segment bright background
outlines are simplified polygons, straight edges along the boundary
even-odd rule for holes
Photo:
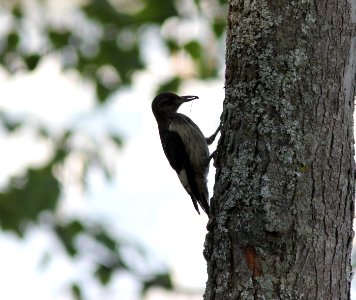
[[[189,300],[202,299],[206,280],[206,263],[202,254],[206,230],[207,217],[203,214],[199,216],[194,209],[190,199],[181,185],[175,173],[170,167],[162,151],[156,123],[151,111],[151,103],[157,83],[160,79],[168,74],[182,62],[172,62],[165,58],[152,36],[145,52],[150,62],[147,70],[136,75],[133,88],[114,95],[112,101],[100,109],[95,109],[95,94],[93,88],[81,80],[75,72],[62,73],[58,58],[54,57],[43,60],[35,73],[25,74],[10,77],[0,70],[0,108],[15,115],[26,115],[34,122],[43,121],[54,131],[75,124],[91,134],[99,136],[105,128],[112,128],[124,137],[124,147],[120,153],[112,153],[111,166],[117,175],[109,183],[99,171],[92,170],[89,176],[88,191],[84,192],[78,183],[72,180],[70,171],[65,177],[66,183],[61,206],[64,215],[93,216],[111,226],[113,230],[140,242],[156,257],[171,268],[174,282],[182,293],[169,294],[161,290],[151,290],[147,296],[147,300]],[[0,299],[9,300],[34,299],[39,300],[67,300],[72,299],[67,290],[70,279],[79,276],[85,277],[91,267],[80,261],[73,265],[59,250],[57,242],[44,231],[33,228],[24,240],[19,240],[15,235],[5,232],[0,235],[1,252],[0,259]],[[0,185],[4,185],[9,176],[20,173],[28,167],[40,165],[50,154],[50,147],[40,140],[36,140],[34,133],[29,129],[23,129],[9,139],[0,133],[1,152],[0,161]],[[199,126],[206,136],[210,136],[218,126],[224,97],[224,84],[222,73],[219,80],[204,82],[191,80],[185,83],[180,90],[181,94],[199,95],[200,99],[183,106],[180,111],[190,116]],[[94,281],[88,291],[90,299],[137,300],[139,287],[134,278],[122,274],[116,276],[107,289],[103,291]],[[43,269],[44,249],[50,249],[57,257]],[[212,165],[209,177],[209,189],[211,195],[215,171]],[[79,172],[80,162],[73,159],[71,173]],[[354,286],[351,298],[356,299]],[[189,64],[180,66],[186,68],[189,72]]]
[[[147,247],[149,251],[172,268],[175,282],[183,295],[172,296],[160,291],[149,292],[148,299],[201,299],[206,279],[206,264],[202,254],[206,228],[207,217],[196,213],[189,197],[184,190],[175,173],[168,164],[161,147],[156,122],[151,111],[151,101],[154,96],[151,91],[152,73],[140,75],[132,91],[117,96],[110,105],[95,113],[85,125],[88,131],[100,133],[100,127],[115,126],[125,138],[123,150],[118,156],[114,156],[112,162],[116,175],[112,182],[107,182],[100,172],[91,172],[89,179],[89,191],[84,195],[79,186],[72,184],[64,191],[63,211],[68,214],[92,215],[110,224],[116,230],[137,240]],[[0,107],[15,114],[27,114],[47,122],[54,130],[77,120],[82,116],[88,114],[94,105],[94,95],[90,88],[81,83],[75,75],[69,76],[61,74],[59,63],[54,60],[46,60],[36,73],[11,78],[1,73]],[[39,268],[44,248],[49,246],[56,252],[55,241],[49,241],[45,232],[34,230],[22,242],[11,234],[3,233],[0,237],[2,254],[0,258],[0,282],[6,282],[0,290],[0,299],[18,300],[28,298],[40,300],[56,299],[71,299],[66,293],[64,288],[73,274],[85,272],[85,265],[76,270],[64,256],[50,264],[49,268]],[[200,99],[191,104],[186,104],[180,111],[188,115],[199,125],[206,136],[212,135],[218,125],[224,96],[223,82],[216,80],[208,83],[190,82],[183,87],[182,94],[198,94]],[[9,175],[19,173],[26,166],[39,164],[48,153],[46,145],[34,140],[31,132],[24,131],[9,141],[2,137],[1,175],[0,180],[4,181]],[[98,288],[93,287],[92,299],[116,299],[119,293],[122,300],[136,299],[138,286],[133,278],[119,276],[111,285],[107,294],[102,295]],[[214,179],[214,169],[212,165],[209,177],[209,189],[211,195]]]

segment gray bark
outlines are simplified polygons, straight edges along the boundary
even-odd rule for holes
[[[226,67],[226,92],[222,117],[222,129],[215,161],[217,168],[213,199],[211,205],[212,216],[209,222],[204,252],[208,265],[208,279],[204,299],[284,299],[350,299],[350,285],[352,274],[350,260],[353,235],[352,226],[354,211],[353,109],[355,92],[356,42],[355,36],[356,8],[355,0],[330,0],[326,1],[310,0],[289,1],[273,0],[230,0],[228,17]]]

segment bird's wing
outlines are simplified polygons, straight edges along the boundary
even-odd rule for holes
[[[196,124],[188,117],[182,114],[177,114],[176,118],[169,124],[169,131],[175,132],[180,136],[186,151],[189,162],[189,166],[193,172],[188,172],[188,167],[186,167],[187,173],[194,174],[194,178],[188,180],[191,185],[192,193],[195,198],[207,214],[209,214],[209,206],[208,202],[209,196],[207,185],[207,176],[209,169],[209,149],[205,137]]]
[[[175,132],[167,130],[163,130],[165,131],[160,131],[161,140],[163,149],[166,156],[171,166],[177,173],[182,170],[185,164],[189,159],[186,152],[183,142],[179,135]]]
[[[192,165],[195,170],[199,170],[204,174],[199,174],[206,176],[208,172],[209,168],[208,160],[209,154],[209,150],[204,136],[197,125],[189,118],[183,114],[179,114],[179,119],[176,120],[169,125],[169,132],[175,132],[178,134],[182,141],[189,158]]]
[[[166,156],[172,168],[176,171],[181,183],[185,189],[192,198],[193,204],[198,213],[200,213],[198,208],[197,201],[200,203],[200,199],[196,197],[199,195],[198,189],[195,177],[195,173],[190,163],[188,156],[181,138],[177,132],[166,130],[160,132],[163,149]],[[204,209],[205,211],[205,204]]]

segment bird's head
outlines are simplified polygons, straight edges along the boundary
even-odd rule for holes
[[[161,114],[166,114],[173,113],[177,112],[178,109],[182,103],[191,101],[200,98],[197,96],[190,96],[192,95],[184,96],[179,96],[173,93],[169,92],[165,92],[160,94],[155,97],[152,103],[152,110],[155,116],[157,116]]]

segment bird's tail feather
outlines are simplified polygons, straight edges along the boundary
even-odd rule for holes
[[[204,195],[201,195],[200,199],[198,201],[204,212],[209,216],[210,210],[208,202]]]
[[[198,206],[197,203],[198,203],[196,199],[193,195],[190,195],[195,209],[198,213],[200,216],[200,211]],[[200,202],[199,203],[200,205]]]

